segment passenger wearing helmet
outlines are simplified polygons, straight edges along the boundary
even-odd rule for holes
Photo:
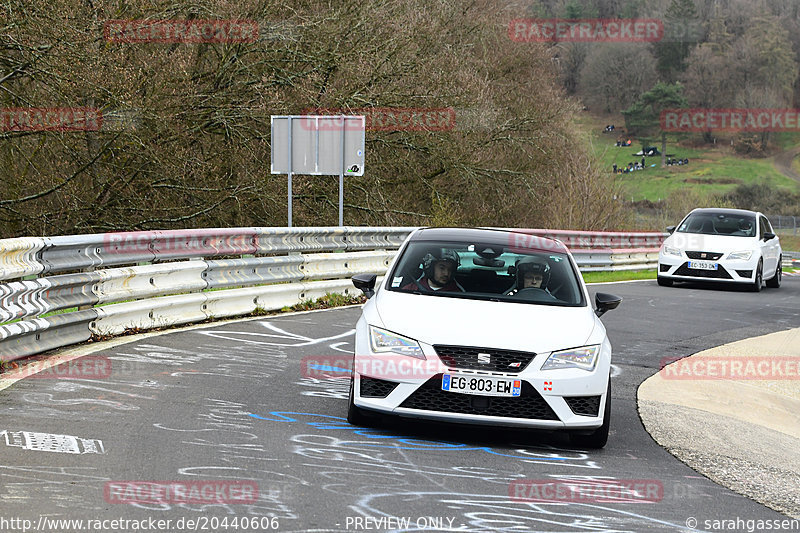
[[[513,295],[523,289],[530,288],[536,288],[541,289],[549,294],[547,287],[550,277],[550,268],[548,264],[541,262],[536,257],[527,257],[518,260],[515,264],[515,271],[516,281],[515,286],[505,293],[508,295]]]
[[[436,257],[431,253],[426,254],[422,259],[423,275],[417,280],[404,286],[402,290],[416,290],[423,289],[433,291],[441,290],[445,291],[464,292],[464,288],[456,281],[454,276],[457,269],[460,264],[460,259],[458,255],[454,250],[444,249]]]

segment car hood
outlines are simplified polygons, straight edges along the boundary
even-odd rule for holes
[[[742,250],[751,250],[757,248],[757,242],[755,237],[743,237],[686,233],[674,233],[665,240],[666,245],[675,247],[682,250],[714,252],[730,252]]]
[[[376,310],[386,329],[427,344],[443,344],[493,348],[543,353],[585,345],[590,337],[595,326],[595,315],[590,307],[563,307],[515,303],[496,302],[404,293],[381,290],[376,302]]]

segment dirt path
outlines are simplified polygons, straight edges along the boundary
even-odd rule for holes
[[[777,170],[784,175],[796,181],[800,182],[800,176],[792,167],[792,161],[800,152],[800,147],[797,147],[790,150],[782,152],[775,156],[774,165]]]

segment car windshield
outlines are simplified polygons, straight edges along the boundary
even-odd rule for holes
[[[577,274],[566,254],[544,250],[514,250],[495,244],[419,241],[408,244],[390,276],[389,290],[439,296],[561,306],[584,306],[584,300]]]
[[[754,237],[756,234],[755,216],[746,214],[734,214],[719,212],[704,212],[690,214],[681,224],[677,230],[680,233],[688,233],[748,237]]]

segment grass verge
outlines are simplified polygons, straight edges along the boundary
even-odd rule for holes
[[[358,296],[347,296],[336,293],[327,293],[326,295],[314,300],[308,299],[295,305],[282,308],[279,312],[289,312],[325,309],[349,305],[362,304],[366,302],[367,298],[363,294]]]
[[[779,238],[782,249],[788,251],[800,251],[800,235],[795,235],[780,233],[778,233]]]
[[[586,283],[612,282],[648,279],[656,279],[656,269],[651,269],[649,270],[623,271],[599,272],[583,272],[582,275]]]

